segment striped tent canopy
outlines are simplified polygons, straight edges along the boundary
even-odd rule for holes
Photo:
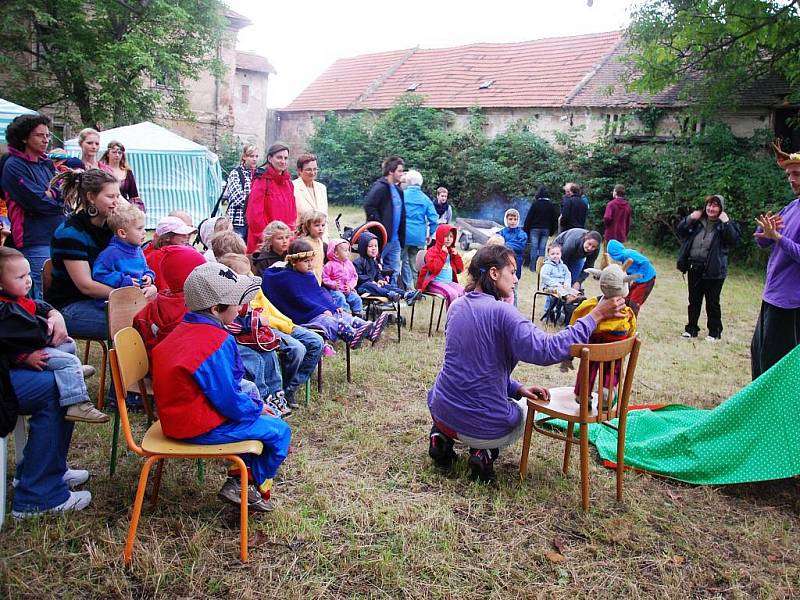
[[[9,125],[14,118],[22,114],[35,113],[36,111],[26,108],[6,100],[0,98],[0,144],[5,144],[6,142],[5,134],[7,126]]]
[[[139,193],[146,206],[146,228],[154,229],[159,220],[173,210],[182,210],[192,215],[195,224],[208,217],[222,189],[222,174],[218,157],[204,146],[182,137],[154,123],[146,121],[138,124],[111,129],[100,132],[101,154],[112,139],[123,144],[126,150],[126,159],[135,176]],[[65,142],[65,152],[71,156],[81,156],[77,138]]]

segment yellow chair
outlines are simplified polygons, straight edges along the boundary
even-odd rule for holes
[[[588,427],[590,423],[602,424],[618,431],[616,478],[616,500],[621,501],[623,488],[625,435],[629,400],[641,342],[636,335],[625,340],[606,344],[576,344],[571,347],[571,356],[580,358],[578,376],[580,383],[580,404],[576,403],[573,386],[550,389],[550,401],[527,399],[528,410],[524,433],[520,472],[522,478],[526,476],[532,430],[552,438],[566,442],[562,471],[567,473],[572,444],[579,444],[582,499],[582,507],[585,512],[589,506],[589,450]],[[566,434],[541,427],[554,419],[567,421]],[[604,386],[604,375],[614,368],[619,365],[619,377],[609,389]],[[589,373],[591,363],[597,364],[597,393],[589,390]],[[616,399],[598,407],[597,398]],[[579,439],[574,438],[574,423],[580,426]],[[537,411],[549,415],[538,421],[534,420]],[[608,422],[617,417],[619,423],[615,426]]]
[[[225,459],[231,461],[238,467],[241,479],[240,522],[240,557],[243,562],[248,559],[248,491],[247,468],[239,454],[261,454],[264,446],[260,441],[252,440],[226,444],[202,445],[189,443],[165,437],[159,421],[150,426],[139,445],[134,441],[126,407],[126,390],[136,383],[143,398],[148,394],[143,380],[150,369],[143,341],[137,331],[129,326],[117,332],[113,339],[113,347],[110,351],[110,364],[123,431],[129,449],[146,459],[141,470],[126,543],[123,554],[124,562],[130,564],[149,473],[154,464],[158,463],[152,491],[153,506],[157,502],[164,459],[185,458],[206,459]]]

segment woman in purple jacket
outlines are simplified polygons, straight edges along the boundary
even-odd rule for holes
[[[470,281],[466,296],[454,302],[448,311],[443,366],[428,394],[428,405],[433,421],[430,437],[429,455],[439,467],[448,468],[456,458],[453,446],[456,437],[469,447],[469,463],[472,478],[485,482],[493,481],[495,477],[493,465],[500,448],[511,444],[522,435],[527,412],[527,398],[548,398],[549,394],[546,388],[524,385],[510,377],[514,368],[519,361],[540,365],[551,365],[567,358],[572,344],[586,343],[599,322],[620,314],[625,305],[622,298],[602,299],[593,311],[556,335],[545,334],[510,305],[499,300],[512,294],[517,280],[514,252],[501,246],[488,245],[481,248],[473,258],[469,267]]]

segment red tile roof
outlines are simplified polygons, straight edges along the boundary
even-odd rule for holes
[[[359,56],[338,60],[286,107],[285,111],[364,109],[382,109],[391,107],[396,99],[416,83],[415,93],[425,96],[427,105],[438,108],[464,108],[477,105],[484,107],[556,107],[564,105],[568,99],[618,45],[622,32],[614,32],[544,39],[508,44],[476,44],[444,49],[414,49]],[[492,80],[492,85],[480,90],[481,83]]]
[[[236,53],[236,69],[246,70],[265,73],[276,74],[276,71],[267,58],[257,54],[248,52],[238,51]]]

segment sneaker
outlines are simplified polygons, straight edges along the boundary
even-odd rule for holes
[[[288,416],[292,414],[292,410],[288,405],[285,398],[285,393],[282,391],[278,391],[273,398],[273,402],[276,407],[280,410],[281,417]]]
[[[92,497],[90,491],[81,491],[75,492],[71,491],[67,500],[63,503],[52,508],[39,511],[32,511],[28,512],[18,511],[12,511],[12,517],[17,520],[33,517],[41,514],[57,512],[76,511],[82,510],[90,504]]]
[[[342,340],[346,343],[350,343],[354,338],[356,332],[354,328],[346,324],[341,320],[337,325],[337,337]]]
[[[399,301],[401,297],[400,293],[394,292],[390,292],[386,295],[391,303],[395,303]]]
[[[365,339],[369,339],[369,337],[374,327],[375,323],[367,323],[357,329],[349,342],[351,349],[355,349],[359,348]]]
[[[410,291],[405,294],[405,301],[408,306],[412,306],[416,301],[422,297],[422,293],[419,291],[413,290],[415,291]]]
[[[681,335],[681,337],[686,338],[692,338],[697,337],[696,335],[692,335],[692,334],[686,331],[684,331]]]
[[[445,435],[434,425],[431,429],[428,454],[437,466],[444,469],[450,468],[457,459],[457,456],[454,450],[454,441]]]
[[[388,314],[382,313],[374,323],[374,324],[368,335],[368,339],[374,343],[378,341],[385,327],[388,320]]]
[[[291,394],[287,393],[286,392],[284,397],[286,404],[289,408],[293,410],[299,408],[299,405],[295,399],[293,391]]]
[[[71,488],[79,486],[87,482],[90,476],[89,470],[77,469],[69,469],[68,467],[61,479]]]
[[[93,366],[89,365],[82,365],[82,371],[83,377],[84,379],[88,379],[95,375],[96,371],[96,370]]]
[[[65,415],[65,420],[77,422],[96,423],[104,423],[110,421],[110,416],[100,411],[89,401],[85,401],[69,406]]]
[[[705,339],[706,342],[710,342],[714,343],[719,342],[721,338],[709,335]]]
[[[493,461],[488,450],[484,449],[474,449],[470,448],[468,463],[471,470],[470,477],[473,481],[479,481],[483,483],[490,483],[495,481],[496,477],[493,465]]]
[[[217,495],[221,499],[235,505],[240,505],[241,499],[241,483],[239,477],[228,477]],[[248,509],[257,512],[268,512],[274,509],[274,505],[271,500],[265,500],[253,485],[249,485],[247,494],[248,504]]]
[[[330,344],[326,342],[323,347],[323,350],[322,355],[325,357],[331,357],[336,355],[336,351],[331,344]]]

